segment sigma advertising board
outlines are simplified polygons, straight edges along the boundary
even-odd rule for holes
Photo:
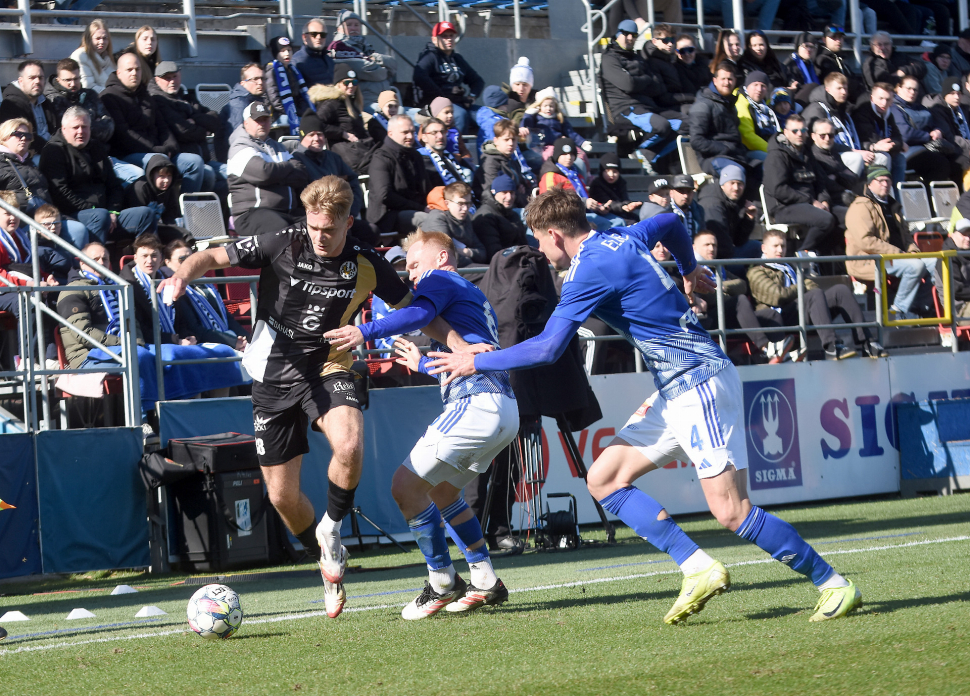
[[[892,492],[899,489],[899,454],[896,441],[893,405],[898,402],[970,396],[970,353],[936,353],[875,360],[860,358],[839,362],[822,361],[799,364],[738,367],[743,386],[744,452],[748,462],[748,488],[754,504],[771,505]],[[655,389],[649,373],[593,376],[590,380],[603,412],[603,419],[573,436],[587,468]],[[673,514],[707,510],[694,467],[688,462],[673,462],[642,477],[636,484],[661,502]],[[597,514],[581,478],[568,458],[554,419],[543,419],[545,493],[570,492],[578,497],[580,522],[598,522]],[[522,502],[515,509],[512,521],[517,521]],[[553,510],[562,505],[554,500]]]

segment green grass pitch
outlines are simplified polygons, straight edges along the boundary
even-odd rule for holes
[[[347,575],[348,609],[336,621],[325,617],[319,577],[234,576],[226,582],[239,593],[246,618],[238,635],[227,641],[204,641],[187,629],[185,603],[198,586],[185,583],[185,575],[153,576],[132,573],[0,584],[0,614],[17,609],[30,617],[30,622],[4,623],[11,636],[0,645],[0,688],[4,694],[286,694],[554,694],[703,694],[707,696],[770,694],[830,696],[868,694],[970,695],[970,495],[907,500],[885,499],[787,508],[773,511],[789,521],[843,574],[854,579],[863,591],[864,608],[843,620],[809,623],[818,594],[809,582],[702,516],[681,520],[685,529],[699,544],[730,567],[733,587],[681,626],[669,627],[660,621],[679,591],[680,573],[671,561],[622,527],[617,545],[496,559],[496,569],[513,594],[505,606],[468,615],[441,615],[417,622],[403,622],[399,611],[423,583],[422,567],[396,567],[422,562],[418,553],[384,548],[353,555],[351,562],[365,570]],[[169,615],[137,621],[133,615],[144,605],[157,605]],[[97,618],[66,622],[67,613],[79,606],[94,612]],[[110,596],[111,589],[122,582],[139,588],[139,594]],[[468,571],[463,560],[455,562],[460,574]]]

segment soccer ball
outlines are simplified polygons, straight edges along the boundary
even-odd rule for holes
[[[191,598],[187,607],[188,622],[193,631],[207,639],[225,639],[231,637],[239,628],[242,622],[243,614],[237,593],[226,585],[210,584],[199,589]]]

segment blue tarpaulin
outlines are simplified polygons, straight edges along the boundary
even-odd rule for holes
[[[2,434],[0,438],[0,498],[16,508],[0,511],[0,578],[41,573],[41,556],[38,535],[37,489],[35,472],[33,436],[29,434]]]

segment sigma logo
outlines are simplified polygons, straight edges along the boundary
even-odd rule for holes
[[[346,261],[340,266],[339,273],[341,277],[347,280],[355,278],[357,274],[357,265],[351,261]]]
[[[307,313],[303,320],[302,327],[308,331],[315,331],[321,327],[321,316],[324,310],[323,306],[317,305],[311,305],[307,307]]]
[[[314,266],[310,263],[301,261],[296,264],[298,268],[305,270],[312,271]]]
[[[750,472],[749,481],[752,489],[762,489],[801,486],[802,481],[794,379],[783,379],[744,383],[744,400],[746,419],[747,448]]]
[[[266,430],[270,417],[263,417],[254,414],[254,432],[262,432]]]
[[[333,383],[333,390],[335,393],[342,392],[352,393],[356,393],[353,383],[344,381],[337,381]]]

